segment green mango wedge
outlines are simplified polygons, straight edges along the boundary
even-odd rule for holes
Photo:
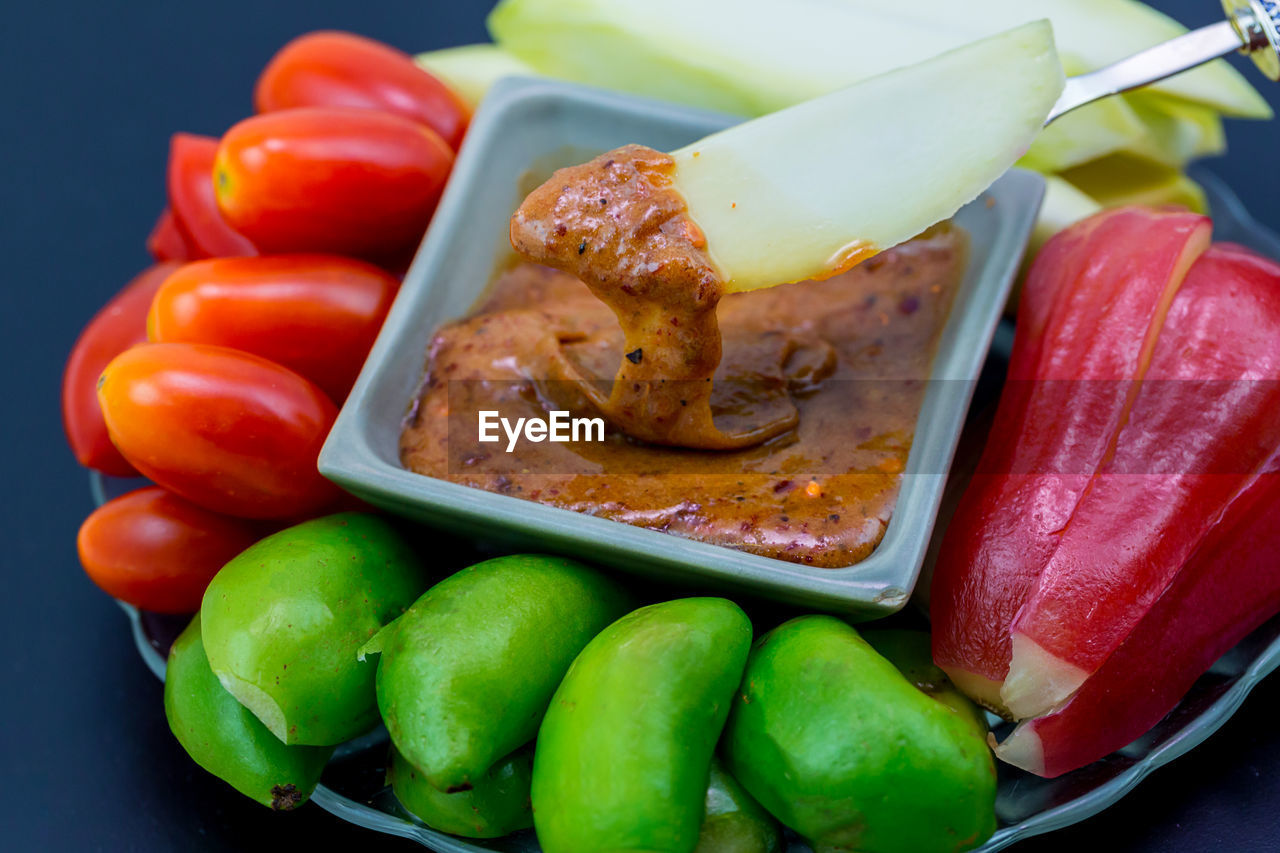
[[[955,710],[958,716],[970,726],[974,736],[985,742],[989,731],[985,711],[961,692],[940,667],[933,662],[930,634],[923,631],[891,629],[869,629],[861,632],[861,636],[873,649],[897,668],[907,681],[932,698]]]
[[[258,719],[223,688],[209,666],[202,643],[200,618],[198,614],[174,643],[169,654],[164,691],[164,706],[169,726],[178,741],[197,764],[252,799],[275,810],[289,810],[303,804],[314,791],[333,749],[329,747],[288,746],[279,741]]]
[[[718,759],[713,759],[706,799],[706,810],[695,853],[778,853],[782,846],[781,830],[776,820],[755,801],[728,773]]]
[[[600,573],[572,560],[540,555],[514,555],[489,560],[460,571],[431,588],[414,605],[361,651],[382,653],[377,667],[377,698],[382,717],[398,750],[430,784],[445,792],[464,790],[499,760],[533,739],[553,694],[576,656],[598,632],[628,610],[627,598],[618,585]]]
[[[207,588],[201,608],[203,640],[210,665],[224,687],[286,744],[334,745],[362,734],[378,723],[374,663],[357,660],[357,650],[385,625],[400,615],[428,585],[427,576],[409,547],[387,522],[371,514],[343,513],[305,522],[263,539],[226,564]]]
[[[393,747],[388,773],[388,780],[398,801],[404,809],[427,825],[442,832],[472,838],[496,838],[533,825],[530,792],[533,752],[533,745],[529,743],[476,778],[471,789],[454,793],[444,793],[428,782],[422,774]]]
[[[756,642],[726,728],[721,752],[732,775],[773,815],[812,843],[817,853],[925,853],[966,850],[979,845],[994,832],[995,767],[988,747],[973,718],[921,691],[844,622],[828,616],[805,616],[786,622]]]
[[[751,645],[751,623],[739,607],[723,598],[688,598],[645,607],[624,616],[593,639],[576,659],[552,700],[538,735],[533,773],[532,798],[537,835],[545,853],[604,853],[608,851],[646,851],[650,853],[692,853],[697,845],[704,814],[712,756]]]

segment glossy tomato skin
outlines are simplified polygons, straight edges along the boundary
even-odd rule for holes
[[[153,297],[170,273],[179,267],[175,262],[154,265],[135,277],[98,312],[80,334],[68,358],[62,379],[62,412],[64,429],[73,452],[80,464],[112,476],[129,477],[137,473],[111,442],[98,400],[97,389],[98,378],[108,363],[127,348],[146,340],[146,318]]]
[[[351,108],[301,108],[257,115],[236,125],[223,137],[214,167],[218,204],[227,220],[265,253],[322,252],[355,256],[375,260],[401,256],[420,242],[452,166],[453,152],[433,130],[408,119],[387,113]]]
[[[187,244],[186,239],[179,228],[171,209],[166,207],[158,218],[146,241],[147,250],[157,263],[168,261],[183,262],[193,260],[196,256]]]
[[[187,247],[187,259],[255,255],[257,251],[253,244],[229,225],[218,209],[213,184],[213,170],[219,142],[215,138],[177,132],[171,139],[167,176],[168,197],[175,227]]]
[[[150,341],[215,344],[253,353],[290,368],[318,385],[335,403],[344,400],[365,360],[397,290],[398,281],[383,270],[361,261],[333,255],[277,255],[246,258],[228,258],[199,261],[181,267],[168,278],[153,301],[147,324]]]
[[[270,61],[255,85],[254,104],[259,113],[299,107],[350,107],[383,110],[430,126],[452,149],[458,149],[469,120],[469,107],[438,78],[416,65],[408,54],[372,39],[345,32],[323,31],[303,35],[285,45]]]
[[[154,485],[126,494],[99,507],[83,522],[76,541],[80,559],[88,576],[108,594],[145,610],[166,613],[193,613],[199,609],[205,587],[223,565],[261,537],[255,523],[209,511]]]
[[[115,358],[103,372],[97,392],[111,439],[130,463],[154,482],[207,509],[239,517],[267,519],[309,515],[333,503],[341,492],[317,473],[316,458],[336,415],[336,407],[317,386],[290,370],[258,356],[223,347],[181,343],[147,343],[133,347]]]

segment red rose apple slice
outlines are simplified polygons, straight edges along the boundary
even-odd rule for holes
[[[1090,483],[1034,589],[1012,624],[1012,657],[1001,695],[1006,708],[1018,719],[1043,715],[1062,703],[1092,675],[1166,593],[1181,568],[1227,507],[1280,443],[1280,267],[1238,250],[1213,248],[1196,262],[1171,308],[1143,384],[1117,442],[1114,456]]]
[[[999,693],[1011,658],[1010,626],[1056,548],[1057,540],[1093,474],[1111,451],[1130,408],[1137,381],[1144,375],[1168,307],[1193,261],[1209,246],[1211,222],[1194,214],[1130,208],[1102,213],[1066,230],[1048,243],[1032,269],[1022,303],[1009,376],[983,457],[944,539],[931,588],[934,659],[967,694],[997,712],[1008,714]]]
[[[1172,710],[1195,682],[1219,657],[1280,610],[1280,572],[1276,572],[1275,555],[1280,549],[1280,458],[1275,458],[1226,509],[1221,519],[1162,596],[1120,646],[1057,712],[1021,722],[995,750],[999,759],[1044,777],[1055,777],[1102,758],[1138,738]]]

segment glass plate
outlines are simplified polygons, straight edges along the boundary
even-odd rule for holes
[[[977,853],[993,853],[1025,838],[1062,828],[1090,817],[1119,800],[1151,772],[1188,751],[1213,734],[1238,709],[1253,687],[1280,665],[1280,620],[1277,616],[1221,658],[1193,687],[1181,703],[1146,735],[1111,756],[1056,779],[1043,779],[1001,764],[996,810],[1000,828]],[[439,853],[541,853],[531,829],[495,840],[463,840],[428,828],[401,809],[384,781],[387,733],[382,729],[338,749],[311,801],[343,820],[369,829],[409,839]],[[1239,243],[1274,258],[1280,258],[1280,237],[1255,221],[1225,184],[1206,170],[1193,170],[1192,176],[1206,188],[1215,221],[1215,240]],[[187,618],[146,613],[121,602],[130,621],[137,648],[149,668],[163,680],[167,647],[187,623]],[[137,481],[109,480],[94,473],[89,481],[97,503],[136,486]],[[996,339],[996,357],[1006,355],[1012,337],[1007,328]],[[807,845],[790,834],[787,853],[812,853]]]

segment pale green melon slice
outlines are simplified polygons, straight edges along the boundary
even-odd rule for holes
[[[961,39],[1002,31],[1025,21],[1047,18],[1052,22],[1060,54],[1069,62],[1080,62],[1083,71],[1097,69],[1183,34],[1188,30],[1170,17],[1136,0],[966,0],[962,3],[940,4],[909,4],[896,0],[840,0],[851,8],[867,13],[910,17],[923,28],[942,27],[954,30]],[[1221,59],[1153,85],[1150,89],[1210,107],[1231,117],[1270,118],[1273,110],[1245,77]],[[1205,14],[1216,15],[1220,10],[1209,6]]]
[[[724,131],[675,152],[675,185],[687,201],[691,217],[705,233],[710,254],[732,290],[746,290],[830,274],[910,238],[956,212],[1004,173],[1027,149],[1062,90],[1064,80],[1048,22],[1036,22]]]
[[[1182,206],[1199,213],[1207,212],[1207,201],[1203,190],[1195,181],[1179,171],[1148,160],[1118,153],[1063,173],[1062,177],[1105,207],[1136,205],[1156,206],[1173,205]]]
[[[1140,116],[1124,99],[1113,97],[1094,102],[1069,113],[1056,120],[1039,135],[1026,154],[1019,162],[1020,166],[1049,174],[1062,171],[1119,151],[1142,147],[1150,147],[1149,129]]]
[[[499,46],[492,44],[471,44],[420,53],[414,57],[416,63],[445,82],[474,109],[494,82],[506,76],[524,76],[538,74],[530,66]]]
[[[976,39],[1032,20],[1049,17],[1055,25],[1059,52],[1070,65],[1089,71],[1186,32],[1180,24],[1144,5],[1130,0],[970,0],[948,3],[912,4],[894,0],[554,0],[502,0],[489,18],[489,28],[496,41],[544,74],[744,115],[759,115],[811,98],[876,74],[917,62]],[[1237,116],[1267,118],[1272,110],[1241,74],[1222,61],[1156,84],[1157,90]]]
[[[1050,175],[1046,180],[1046,192],[1037,223],[1033,231],[1027,254],[1028,258],[1032,258],[1048,240],[1060,231],[1102,210],[1101,204],[1062,178]]]
[[[1135,144],[1119,150],[1148,157],[1180,170],[1195,159],[1220,155],[1226,151],[1226,134],[1220,114],[1210,108],[1168,96],[1160,92],[1140,90],[1122,96],[1148,128],[1147,145]]]

